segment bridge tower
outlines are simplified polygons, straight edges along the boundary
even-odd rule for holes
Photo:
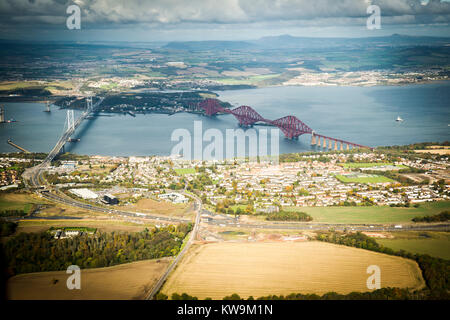
[[[2,104],[0,107],[0,123],[2,123],[6,121],[5,118],[5,112],[4,107]]]
[[[74,111],[72,110],[67,110],[66,120],[67,130],[67,131],[71,130],[73,131],[75,129],[74,124]]]
[[[50,102],[48,101],[46,101],[45,105],[46,103],[46,109],[43,111],[46,112],[50,113],[51,111],[50,106]]]
[[[86,110],[89,114],[91,112],[93,108],[92,101],[92,96],[90,96],[86,98]]]

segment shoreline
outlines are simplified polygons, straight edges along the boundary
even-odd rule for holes
[[[271,88],[286,87],[317,87],[321,88],[334,87],[359,87],[363,88],[384,87],[401,87],[417,85],[430,85],[440,83],[450,82],[450,79],[438,79],[434,80],[426,80],[418,82],[402,83],[382,83],[370,85],[346,84],[334,84],[332,83],[316,84],[309,85],[305,84],[282,84],[263,86],[258,86],[250,88],[238,89],[215,90],[205,89],[215,93],[220,97],[220,95],[216,92],[223,92],[241,90],[250,90]],[[18,102],[39,103],[45,103],[48,101],[55,100],[68,96],[50,96],[45,99],[43,97],[27,96],[0,96],[0,103],[14,103]],[[175,90],[182,92],[195,92],[198,90]],[[114,92],[117,94],[125,93],[127,92]],[[100,93],[95,95],[102,95],[106,93]],[[135,94],[137,95],[140,93],[136,92]],[[83,96],[80,92],[79,96]],[[162,91],[154,91],[157,92],[164,92]],[[151,93],[152,91],[148,92]]]

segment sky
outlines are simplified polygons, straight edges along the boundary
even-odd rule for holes
[[[0,0],[0,39],[26,40],[101,41],[140,41],[144,42],[161,41],[238,40],[256,39],[265,36],[288,34],[295,36],[322,37],[364,37],[390,35],[394,34],[440,36],[450,37],[450,0],[208,0],[13,0]],[[369,30],[366,25],[369,15],[366,10],[371,4],[380,7],[381,29]],[[80,8],[81,29],[68,30],[66,20],[71,15],[66,12],[68,7],[75,4]]]

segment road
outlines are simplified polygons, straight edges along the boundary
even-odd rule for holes
[[[217,215],[205,210],[197,208],[196,220],[201,216],[202,212],[209,214],[214,219],[205,222],[210,225],[221,227],[227,227],[255,229],[281,229],[305,231],[306,230],[320,230],[324,231],[333,229],[341,232],[345,229],[349,231],[424,231],[428,230],[441,231],[446,231],[450,230],[450,224],[445,223],[439,224],[402,224],[400,229],[393,224],[342,224],[312,223],[308,222],[302,223],[289,222],[255,223],[243,223],[228,216],[222,215]],[[135,212],[126,211],[96,206],[79,201],[66,196],[50,192],[41,191],[38,191],[42,197],[51,201],[87,210],[109,214],[114,214],[125,217],[131,217],[162,221],[173,223],[187,223],[191,220],[173,217],[158,216]],[[34,174],[30,176],[30,183],[36,188],[46,185],[42,178],[43,170],[41,167],[39,170],[34,171]],[[193,197],[193,195],[183,192],[186,196]],[[201,203],[200,198],[195,201]]]
[[[194,227],[189,237],[189,238],[184,247],[174,260],[172,262],[166,271],[158,281],[153,288],[149,294],[146,298],[146,300],[152,300],[159,291],[163,285],[169,275],[174,269],[178,263],[189,249],[192,244],[195,240],[198,232],[200,222],[200,218],[202,210],[202,203],[200,199],[196,196],[191,194],[185,193],[183,194],[194,199],[195,203],[196,215]]]
[[[351,231],[427,231],[425,230],[433,231],[450,231],[450,224],[446,223],[434,224],[359,224],[339,224],[317,223],[273,223],[269,224],[263,223],[241,223],[237,221],[227,222],[215,220],[212,220],[205,223],[212,225],[222,227],[230,227],[254,229],[276,229],[299,230],[307,231],[308,230],[318,230],[325,231],[329,230],[344,231],[344,230]],[[400,225],[402,227],[396,227],[396,225]]]
[[[109,214],[114,214],[126,217],[131,217],[155,220],[180,223],[178,222],[187,223],[192,221],[188,219],[151,215],[144,213],[126,211],[109,208],[102,207],[93,205],[76,200],[67,196],[52,192],[44,190],[38,191],[41,196],[47,200],[70,206],[88,210],[98,212]],[[38,188],[45,185],[42,178],[43,170],[34,171],[34,175],[32,175],[30,180],[32,185]]]

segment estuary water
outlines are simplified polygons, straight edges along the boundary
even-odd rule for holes
[[[288,115],[294,115],[318,133],[368,146],[397,145],[428,141],[443,141],[450,140],[450,82],[439,82],[430,84],[399,86],[350,87],[276,87],[218,92],[219,98],[236,106],[249,105],[264,117],[273,120]],[[231,115],[225,115],[209,118],[201,115],[185,113],[178,113],[173,115],[159,114],[149,114],[100,116],[91,120],[86,120],[78,129],[74,138],[80,138],[80,142],[67,144],[65,150],[79,154],[128,156],[133,155],[169,155],[177,142],[171,141],[172,132],[177,129],[186,129],[193,135],[194,121],[201,121],[203,131],[212,128],[218,129],[225,134],[225,129],[238,129],[237,120]],[[46,106],[41,103],[0,103],[5,106],[6,119],[14,119],[18,122],[0,123],[0,152],[12,152],[16,149],[6,143],[8,139],[28,150],[36,152],[49,152],[63,132],[66,111],[53,106],[51,113],[43,112]],[[279,136],[279,153],[301,152],[313,150],[309,135],[301,136],[299,140],[286,140],[280,131]],[[271,127],[255,126],[256,130],[270,130]],[[399,115],[404,122],[394,121]]]

